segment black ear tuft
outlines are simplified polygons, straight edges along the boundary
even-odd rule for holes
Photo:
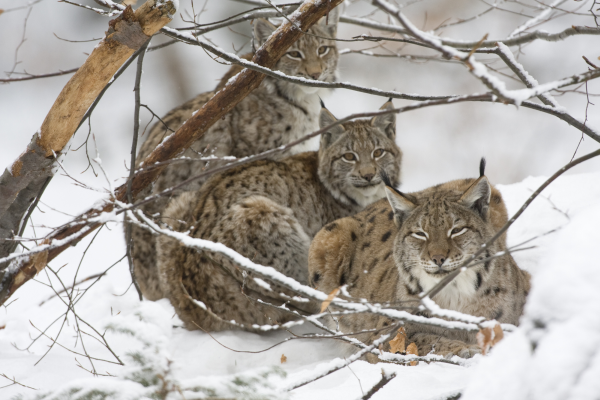
[[[480,173],[480,177],[484,176],[485,175],[485,171],[486,163],[485,157],[482,157],[480,161],[479,171]]]
[[[323,108],[327,108],[326,107],[322,99],[319,97],[321,107]]]
[[[393,188],[393,186],[389,177],[389,176],[385,170],[381,169],[380,172],[380,176],[385,185]]]
[[[402,196],[404,196],[404,194],[394,187],[394,186],[391,182],[390,178],[386,171],[382,168],[379,172],[382,182],[383,180],[384,185],[391,189],[398,194]]]
[[[393,98],[391,96],[388,100],[388,102],[392,102]]]

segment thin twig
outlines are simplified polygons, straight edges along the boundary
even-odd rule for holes
[[[80,285],[80,284],[92,279],[99,278],[103,276],[108,272],[104,270],[104,272],[96,274],[91,275],[80,280],[75,283],[75,286]],[[72,286],[71,286],[64,289],[62,289],[46,299],[41,302],[38,306],[41,306],[51,299],[72,288]]]
[[[18,59],[18,54],[21,47],[24,43],[26,40],[27,23],[33,8],[32,8],[30,4],[28,10],[27,14],[24,19],[23,34],[20,42],[16,48],[15,51],[14,59],[14,63],[12,68],[11,71],[10,71],[6,73],[9,79],[13,73],[14,73],[17,66],[17,65],[21,63]]]
[[[8,385],[2,386],[0,388],[1,389],[15,385],[17,385],[30,389],[34,390],[38,390],[38,389],[25,385],[17,381],[16,380],[13,375],[13,378],[9,378],[6,374],[2,373],[0,376],[1,376],[7,379],[12,382],[12,383]]]
[[[69,74],[76,72],[79,68],[74,68],[68,70],[45,74],[37,75],[32,75],[25,77],[20,78],[0,79],[0,83],[7,83],[32,80],[44,78],[64,75]]]
[[[354,354],[342,363],[337,360],[333,360],[328,368],[323,372],[319,372],[310,377],[304,378],[287,389],[289,391],[293,390],[315,381],[331,374],[332,373],[344,368],[360,358],[369,352],[378,348],[380,344],[386,343],[391,336],[392,338],[403,323],[397,323],[392,327],[392,331],[390,333],[382,335],[378,338],[370,345]]]
[[[140,106],[141,102],[140,95],[140,87],[143,65],[144,56],[150,42],[150,38],[140,49],[140,51],[137,62],[137,68],[134,89],[135,98],[134,117],[134,126],[131,150],[130,171],[127,187],[127,199],[129,203],[133,203],[132,189],[132,185],[135,174],[136,157],[137,151],[137,146],[139,131]],[[140,300],[144,299],[138,282],[135,276],[134,265],[132,254],[134,245],[132,237],[132,226],[127,223],[127,216],[124,221],[126,228],[126,238],[127,248],[126,252],[129,265],[129,269],[131,278]]]
[[[366,400],[371,399],[371,397],[393,379],[397,376],[395,372],[385,372],[382,368],[381,372],[382,376],[379,382],[372,387],[368,392],[361,397],[361,400]]]

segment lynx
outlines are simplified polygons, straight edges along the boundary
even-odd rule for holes
[[[393,306],[415,306],[419,294],[430,289],[488,241],[508,219],[501,195],[483,174],[483,164],[480,178],[453,181],[411,194],[403,194],[386,185],[387,200],[378,201],[356,215],[339,220],[325,226],[314,238],[309,253],[309,272],[311,284],[324,292],[329,293],[336,288],[347,284],[351,297],[364,298],[374,303],[389,303]],[[521,314],[530,285],[530,275],[518,267],[509,253],[494,259],[487,259],[492,255],[506,248],[505,237],[488,247],[479,260],[487,260],[483,264],[467,269],[432,299],[441,307],[516,325]],[[468,358],[479,352],[474,334],[461,331],[453,331],[406,323],[407,339],[417,344],[420,356],[431,352],[447,356],[457,355]],[[355,332],[371,328],[385,329],[392,321],[364,314],[340,317],[339,326],[343,332]],[[381,332],[360,335],[359,339],[369,343],[379,336]],[[376,357],[369,355],[366,359],[375,363]]]
[[[318,129],[318,121],[320,109],[319,89],[290,83],[266,77],[262,84],[209,129],[203,137],[195,142],[182,156],[196,160],[200,155],[220,157],[227,156],[243,157],[261,152],[290,142]],[[336,79],[338,53],[334,39],[336,35],[338,11],[334,9],[330,12],[328,25],[324,18],[308,30],[308,34],[301,37],[278,62],[275,68],[289,75],[331,82]],[[203,93],[169,112],[163,119],[168,128],[161,122],[155,124],[139,151],[138,168],[145,157],[167,136],[176,130],[201,107],[236,74],[242,69],[236,66],[227,73],[214,92]],[[163,297],[156,270],[155,240],[151,234],[141,228],[133,227],[134,248],[133,255],[136,276],[145,297],[155,301]],[[151,189],[146,190],[141,196],[158,193],[195,175],[207,168],[221,165],[223,161],[211,161],[209,165],[203,161],[192,161],[173,163],[163,171]],[[257,49],[276,28],[266,20],[255,20],[254,25],[254,43]],[[142,208],[146,214],[160,217],[170,199],[166,196]],[[200,180],[182,190],[188,191],[196,190],[204,182]],[[250,59],[251,55],[244,57]]]
[[[189,232],[190,236],[222,243],[259,264],[270,266],[304,284],[308,284],[307,261],[310,241],[322,226],[336,219],[358,212],[371,202],[385,196],[379,173],[383,170],[396,185],[399,181],[401,152],[395,143],[395,114],[385,114],[369,120],[360,120],[339,125],[322,134],[319,151],[298,154],[282,160],[262,160],[244,165],[212,177],[197,192],[187,192],[172,200],[165,211],[165,220],[176,230]],[[292,314],[275,308],[283,303],[278,294],[285,289],[272,286],[273,292],[258,284],[230,261],[217,253],[190,249],[167,237],[160,237],[157,243],[158,267],[165,292],[187,328],[215,331],[235,328],[227,321],[234,320],[252,331],[251,325],[281,323],[293,318]],[[289,309],[305,313],[314,311],[314,304],[291,301],[284,305]],[[322,109],[320,120],[323,128],[336,120],[328,110]],[[189,296],[207,305],[208,310],[202,309]],[[383,108],[392,107],[389,101]]]

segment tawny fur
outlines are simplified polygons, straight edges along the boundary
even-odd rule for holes
[[[310,241],[322,226],[333,220],[359,212],[380,186],[379,171],[384,170],[397,185],[399,181],[401,153],[395,142],[395,118],[393,113],[364,121],[354,121],[336,127],[323,134],[319,152],[307,152],[281,160],[263,160],[247,164],[212,177],[196,192],[185,193],[172,200],[164,213],[164,220],[176,230],[189,232],[190,236],[222,243],[259,264],[270,266],[304,284],[308,283],[307,260]],[[281,323],[293,318],[292,314],[261,304],[257,299],[278,306],[283,303],[278,293],[294,294],[272,284],[273,293],[256,283],[251,274],[245,277],[239,267],[219,254],[187,248],[166,236],[158,239],[158,265],[165,292],[187,328],[214,331],[235,328],[226,321],[234,320],[252,331],[251,324],[268,324]],[[289,309],[307,313],[315,311],[315,304],[292,301],[285,305]],[[321,114],[321,124],[324,128],[336,119],[324,108]],[[199,307],[189,296],[206,304],[212,314]],[[357,157],[353,162],[343,158]],[[380,190],[380,198],[386,195]]]
[[[290,142],[318,129],[318,118],[320,110],[319,90],[266,77],[260,85],[214,125],[181,156],[194,160],[202,156],[228,156],[243,157],[262,152]],[[337,8],[330,13],[329,24],[325,26],[325,18],[315,25],[288,50],[288,54],[295,56],[295,52],[301,52],[303,58],[299,59],[283,56],[276,65],[275,69],[291,75],[331,82],[336,79],[338,52],[334,41],[327,38],[335,38],[337,23]],[[137,167],[140,167],[145,157],[170,134],[175,131],[213,96],[218,91],[226,85],[227,81],[241,71],[242,67],[234,66],[223,78],[214,92],[204,93],[172,110],[162,120],[171,130],[167,129],[160,120],[154,125],[139,151]],[[133,257],[136,276],[145,298],[155,300],[164,297],[156,271],[155,239],[150,233],[137,227],[133,227]],[[162,172],[153,186],[140,194],[140,198],[163,191],[209,168],[223,165],[224,161],[212,161],[208,163],[199,161],[174,162]],[[198,180],[170,196],[163,197],[140,208],[158,221],[164,220],[161,215],[171,198],[183,191],[197,190],[204,180]],[[276,28],[265,20],[255,20],[254,25],[254,44],[257,49]],[[293,151],[300,152],[301,146],[297,146]],[[243,57],[250,60],[251,54]]]
[[[350,295],[356,298],[364,298],[374,303],[388,303],[392,306],[415,305],[420,293],[429,289],[476,251],[502,227],[507,220],[506,208],[499,192],[487,183],[487,177],[476,179],[457,180],[403,196],[388,190],[388,196],[401,207],[392,207],[387,199],[378,201],[354,216],[341,219],[325,226],[314,238],[309,253],[309,272],[311,285],[326,293],[347,284]],[[454,281],[433,298],[440,307],[517,325],[529,288],[529,274],[519,269],[511,256],[507,254],[461,273]],[[432,352],[446,356],[455,355],[470,357],[479,352],[474,334],[407,324],[408,340],[417,344],[420,356]],[[340,317],[339,326],[343,332],[356,332],[372,328],[381,329],[392,325],[393,321],[365,314]],[[506,248],[505,236],[487,249],[481,259]],[[369,343],[380,336],[381,332],[358,335],[359,339]],[[460,229],[467,226],[467,231],[453,238],[447,235],[454,229]],[[481,195],[477,201],[485,200],[488,205],[479,202],[470,207],[468,202]],[[445,258],[440,268],[433,260],[441,255]],[[476,192],[486,186],[491,190],[487,194]],[[426,239],[416,237],[418,232],[429,235]],[[370,354],[367,359],[373,363],[378,359]]]

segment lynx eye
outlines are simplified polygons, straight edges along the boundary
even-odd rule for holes
[[[385,152],[385,150],[381,149],[378,149],[374,150],[372,155],[374,159],[375,159],[379,158],[383,156]]]
[[[448,236],[449,236],[452,238],[459,236],[463,234],[467,231],[467,228],[465,227],[461,227],[463,228],[453,228],[450,232]]]
[[[353,153],[348,152],[348,153],[343,154],[343,156],[342,156],[344,161],[352,162],[357,160],[357,158],[355,154]]]
[[[292,59],[302,59],[303,57],[301,52],[299,51],[291,51],[285,54]]]
[[[322,46],[318,48],[317,52],[319,56],[323,56],[327,54],[329,52],[330,48],[327,46]]]
[[[420,232],[415,232],[411,233],[411,236],[418,239],[423,240],[427,240],[427,235],[425,232],[419,231]]]

